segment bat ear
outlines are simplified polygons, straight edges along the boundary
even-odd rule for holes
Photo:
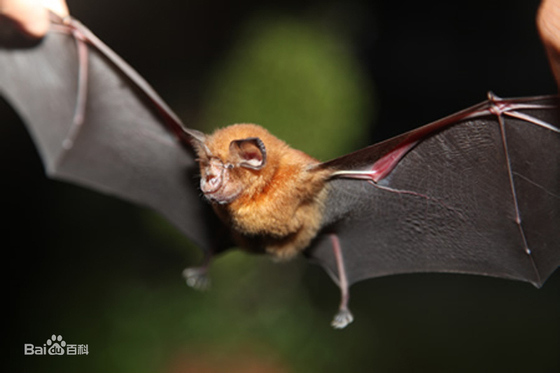
[[[266,162],[266,149],[263,142],[259,138],[253,137],[255,138],[250,138],[235,140],[230,143],[230,153],[234,158],[238,159],[238,165],[247,168],[258,170],[264,166]]]

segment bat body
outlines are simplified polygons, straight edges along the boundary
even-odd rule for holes
[[[332,325],[341,328],[353,320],[348,305],[350,284],[369,278],[408,272],[455,272],[479,274],[528,281],[539,287],[560,264],[560,139],[557,98],[552,96],[509,100],[490,95],[489,100],[426,126],[328,162],[320,162],[284,143],[259,126],[247,124],[229,126],[210,135],[187,129],[143,79],[87,29],[73,19],[63,21],[54,17],[51,32],[38,47],[26,50],[0,50],[0,93],[17,108],[30,130],[44,160],[48,175],[84,185],[158,210],[204,250],[206,259],[202,266],[183,271],[189,286],[206,287],[206,271],[211,257],[235,244],[251,252],[266,253],[277,259],[289,259],[300,252],[322,265],[342,289],[341,305]]]
[[[239,246],[257,252],[264,251],[279,259],[289,259],[307,247],[320,230],[326,195],[326,181],[329,174],[329,170],[320,170],[316,166],[320,163],[302,152],[293,149],[261,127],[249,124],[238,124],[219,130],[195,144],[197,150],[201,173],[201,189],[205,196],[209,200],[218,216],[232,229],[232,233]]]

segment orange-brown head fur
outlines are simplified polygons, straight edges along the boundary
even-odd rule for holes
[[[201,189],[220,217],[232,227],[234,235],[240,245],[251,250],[265,250],[278,258],[289,258],[305,248],[318,232],[322,218],[323,204],[326,195],[325,184],[330,172],[313,167],[318,161],[302,152],[291,148],[284,142],[275,137],[262,127],[251,124],[236,124],[216,131],[195,143],[201,169]]]

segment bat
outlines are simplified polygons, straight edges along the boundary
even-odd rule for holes
[[[15,107],[29,129],[50,177],[69,181],[152,208],[164,216],[204,251],[203,264],[183,271],[187,284],[196,288],[208,287],[207,269],[213,257],[235,245],[249,252],[266,254],[280,261],[303,255],[322,266],[341,289],[341,303],[331,325],[342,329],[354,320],[349,308],[349,287],[358,281],[387,275],[417,272],[448,272],[476,274],[525,281],[540,287],[560,264],[560,135],[557,96],[502,99],[491,93],[486,101],[404,134],[324,163],[294,149],[256,124],[239,124],[220,129],[209,135],[186,127],[146,81],[81,23],[70,17],[63,19],[51,14],[51,31],[39,45],[28,49],[0,48],[0,94]]]

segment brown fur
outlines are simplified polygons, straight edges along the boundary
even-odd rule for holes
[[[326,181],[330,172],[312,168],[318,161],[302,152],[291,148],[284,142],[278,139],[260,126],[249,124],[237,124],[219,130],[207,137],[204,143],[211,156],[200,145],[197,149],[201,166],[201,178],[205,177],[204,165],[212,158],[217,158],[225,165],[234,162],[230,149],[230,143],[235,140],[258,137],[263,143],[266,149],[266,162],[262,168],[258,170],[242,167],[223,168],[226,173],[223,177],[227,188],[217,194],[224,198],[234,194],[235,198],[227,203],[212,202],[215,211],[234,230],[234,237],[241,246],[250,251],[265,251],[279,259],[289,259],[309,245],[319,230],[326,196]]]

